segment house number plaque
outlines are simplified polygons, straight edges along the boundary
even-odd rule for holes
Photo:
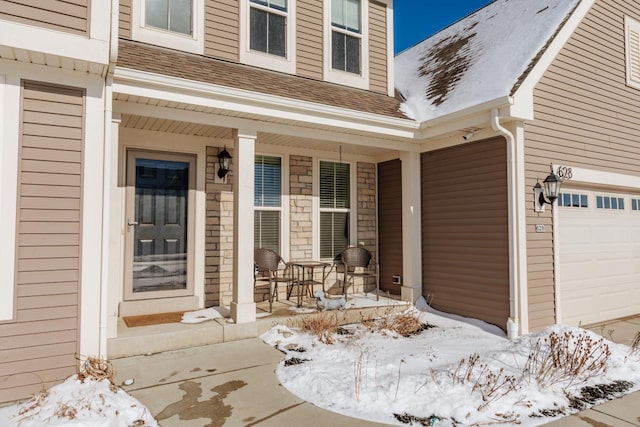
[[[572,179],[572,168],[564,166],[558,166],[557,171],[558,177],[563,180],[568,180]]]

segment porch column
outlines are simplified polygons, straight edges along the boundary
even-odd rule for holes
[[[400,156],[402,167],[402,218],[403,262],[403,281],[401,291],[401,299],[414,303],[422,294],[422,261],[421,216],[421,168],[420,153],[414,152],[403,152]]]
[[[254,199],[254,177],[255,143],[258,132],[251,130],[239,129],[234,132],[234,171],[233,175],[234,191],[233,260],[233,295],[231,305],[231,317],[235,323],[243,323],[254,322],[256,318],[256,305],[254,301],[253,283],[254,217],[253,207]]]

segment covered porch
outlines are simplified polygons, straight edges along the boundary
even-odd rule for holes
[[[109,195],[105,227],[108,232],[108,262],[107,335],[110,340],[122,337],[126,330],[120,327],[123,316],[193,310],[214,306],[229,307],[230,317],[223,321],[235,331],[256,330],[256,316],[266,296],[254,290],[253,247],[271,247],[287,261],[310,260],[326,262],[332,266],[324,284],[328,292],[342,293],[342,274],[333,262],[345,246],[362,246],[372,253],[381,267],[380,249],[391,240],[381,241],[380,202],[378,165],[392,161],[402,166],[392,173],[399,197],[390,210],[398,212],[394,227],[402,232],[390,252],[403,254],[398,265],[386,269],[400,280],[381,279],[380,287],[395,298],[413,302],[421,293],[421,259],[418,235],[420,230],[419,145],[413,140],[414,124],[410,120],[374,113],[234,90],[210,84],[174,79],[128,69],[116,70],[113,91],[113,117],[108,159]],[[218,154],[226,149],[232,157],[230,171],[221,178]],[[142,236],[142,224],[151,224],[162,216],[165,227]],[[290,305],[295,299],[287,300],[286,286],[280,286],[278,297],[281,304]],[[349,293],[369,290],[356,283],[349,288]],[[161,277],[154,286],[147,283],[155,277]],[[152,181],[159,170],[164,178]],[[164,260],[162,265],[153,261],[155,256]],[[176,179],[186,181],[171,188]],[[165,190],[153,193],[158,184]]]

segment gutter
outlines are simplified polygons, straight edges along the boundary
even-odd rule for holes
[[[110,33],[108,66],[104,77],[105,81],[103,92],[104,102],[103,155],[103,162],[102,215],[102,235],[100,289],[99,341],[99,357],[106,359],[107,355],[108,309],[109,281],[110,205],[110,181],[111,159],[112,117],[113,79],[118,51],[118,31],[119,9],[119,0],[111,0],[111,26]]]
[[[509,296],[510,310],[510,316],[507,322],[507,332],[509,340],[515,338],[519,335],[520,327],[520,312],[519,277],[520,257],[518,209],[516,205],[517,201],[517,171],[516,144],[514,134],[500,124],[499,110],[495,108],[491,110],[491,123],[492,129],[505,137],[507,142],[508,205],[509,247],[509,282],[510,292]]]

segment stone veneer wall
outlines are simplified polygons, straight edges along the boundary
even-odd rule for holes
[[[290,160],[290,259],[295,260],[312,258],[312,183],[313,179],[312,172],[312,166],[313,162],[311,157],[291,155]]]
[[[218,161],[217,154],[221,148],[215,147],[207,147],[206,172],[206,213],[205,246],[205,307],[224,305],[229,305],[232,297],[233,251],[233,169],[227,174],[227,183],[216,183],[216,165]]]
[[[377,262],[377,217],[376,213],[377,197],[377,184],[376,165],[372,163],[357,162],[357,245],[363,243],[365,248],[372,253]],[[373,280],[369,279],[369,287],[374,285]],[[361,290],[361,288],[356,287],[356,290]]]

